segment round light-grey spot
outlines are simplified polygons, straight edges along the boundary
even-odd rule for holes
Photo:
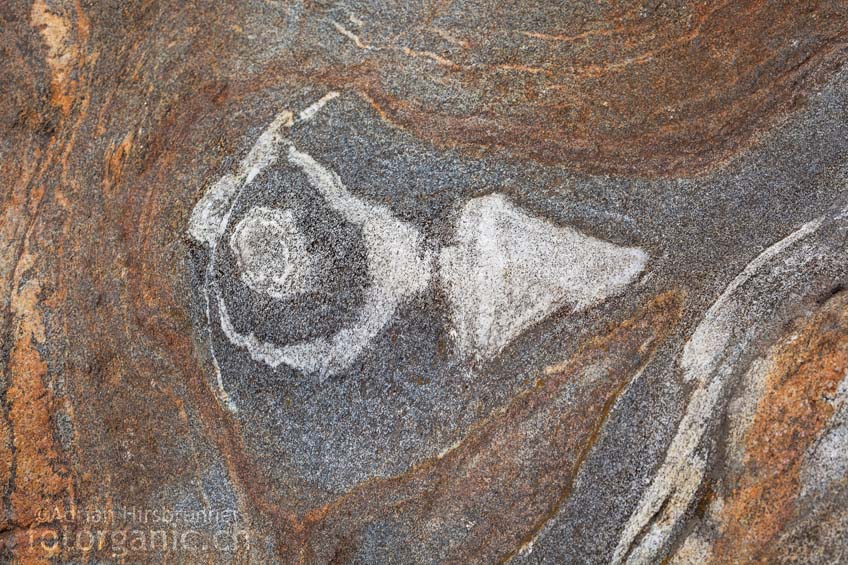
[[[250,210],[247,214],[236,226],[230,239],[230,246],[237,260],[241,278],[248,287],[257,292],[266,294],[277,299],[287,298],[307,291],[313,268],[313,264],[307,251],[305,240],[299,231],[292,212],[259,207]]]

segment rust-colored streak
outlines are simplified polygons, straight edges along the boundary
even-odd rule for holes
[[[438,9],[443,31],[463,42],[448,41],[427,26],[433,15],[422,10],[420,35],[394,28],[390,8],[362,15],[367,23],[356,38],[365,45],[348,44],[350,66],[333,62],[314,73],[339,89],[354,85],[389,121],[439,145],[482,149],[501,148],[518,157],[528,157],[593,172],[611,172],[652,176],[702,171],[722,161],[748,142],[757,129],[791,107],[840,57],[832,56],[846,45],[848,9],[844,1],[814,3],[717,0],[649,9],[640,2],[615,3],[585,15],[590,27],[568,10],[553,10],[536,29],[520,28],[527,7],[522,3],[481,2],[476,10]],[[333,50],[329,60],[338,61],[337,45],[323,36],[302,39],[320,50]]]
[[[47,365],[35,345],[44,342],[44,330],[37,304],[40,287],[31,281],[13,297],[12,304],[17,319],[15,340],[10,353],[7,373],[10,384],[6,392],[9,426],[6,430],[11,436],[10,450],[5,453],[11,459],[4,461],[4,480],[12,481],[10,499],[11,522],[7,527],[17,534],[16,558],[22,563],[44,563],[53,554],[38,544],[29,543],[24,534],[38,529],[49,520],[47,513],[64,508],[68,490],[67,481],[63,478],[60,458],[53,442],[53,427],[51,417],[53,406],[51,392],[46,388]]]
[[[532,388],[518,395],[509,405],[474,428],[462,443],[440,458],[428,462],[400,477],[366,483],[327,507],[311,513],[306,520],[308,536],[297,557],[326,562],[347,554],[370,521],[390,519],[408,537],[407,543],[448,563],[489,562],[507,558],[531,540],[567,497],[574,478],[620,392],[644,366],[680,316],[681,299],[678,293],[666,293],[652,300],[633,317],[603,336],[587,342],[571,361],[549,373]],[[452,544],[442,544],[453,537]]]
[[[825,429],[834,409],[830,399],[834,397],[838,386],[848,370],[848,293],[842,293],[810,319],[800,331],[783,342],[775,358],[774,368],[767,377],[765,392],[759,401],[754,419],[746,437],[743,473],[728,499],[722,514],[723,528],[714,552],[718,561],[748,562],[762,559],[762,554],[791,521],[800,488],[800,473],[805,453]]]
[[[134,133],[131,131],[126,134],[121,142],[116,145],[112,144],[107,150],[104,157],[104,171],[102,185],[104,192],[110,193],[112,189],[120,180],[125,163],[132,148]]]
[[[89,32],[89,25],[78,4],[71,6],[69,1],[65,7],[75,18],[71,18],[51,7],[43,0],[36,0],[32,5],[30,17],[32,25],[39,29],[47,50],[46,62],[51,74],[51,103],[61,109],[62,114],[67,115],[74,101],[78,82],[72,75],[78,65],[81,54],[79,42],[87,40]]]

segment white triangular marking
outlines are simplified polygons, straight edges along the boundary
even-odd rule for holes
[[[579,310],[603,300],[628,284],[643,270],[648,257],[641,249],[618,246],[528,215],[513,205],[502,195],[495,194],[470,200],[463,209],[457,227],[457,244],[443,249],[439,257],[440,275],[452,309],[451,315],[460,349],[464,355],[486,358],[496,355],[521,332],[564,306]]]

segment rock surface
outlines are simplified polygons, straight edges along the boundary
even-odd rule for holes
[[[163,1],[9,0],[0,4],[0,406],[0,561],[22,563],[442,563],[845,562],[848,558],[848,74],[848,4],[843,1],[799,2],[286,2],[267,0],[202,4]]]

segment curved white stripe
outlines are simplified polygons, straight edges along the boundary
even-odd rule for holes
[[[677,524],[689,507],[702,481],[706,467],[706,455],[698,453],[698,449],[711,422],[730,376],[738,369],[737,365],[745,350],[756,336],[760,326],[775,313],[778,305],[795,291],[803,288],[808,273],[822,267],[817,260],[826,258],[807,246],[796,247],[793,252],[788,251],[824,226],[825,216],[807,223],[791,234],[768,248],[746,266],[709,309],[684,348],[680,363],[686,380],[697,384],[666,454],[666,458],[625,526],[613,556],[613,563],[649,563],[655,561],[671,537]]]

